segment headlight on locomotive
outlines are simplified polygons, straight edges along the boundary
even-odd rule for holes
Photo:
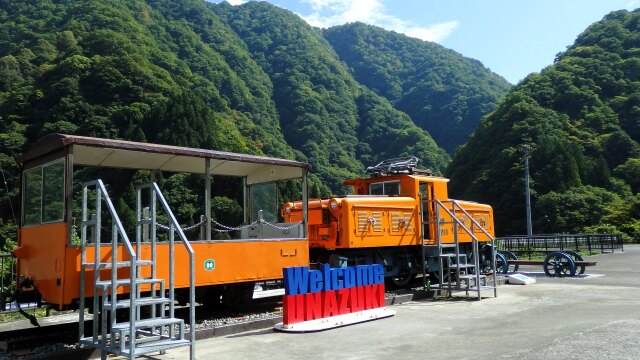
[[[329,206],[331,210],[335,210],[337,209],[339,205],[337,200],[336,199],[332,199],[330,202]]]

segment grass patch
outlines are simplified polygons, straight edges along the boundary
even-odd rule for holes
[[[17,311],[12,311],[8,312],[0,312],[0,323],[9,322],[20,320],[25,320],[27,319]],[[46,308],[37,308],[35,309],[29,309],[24,311],[28,314],[33,315],[37,318],[46,317]]]

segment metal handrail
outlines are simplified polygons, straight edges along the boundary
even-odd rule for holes
[[[137,255],[133,248],[110,198],[102,180],[99,179],[83,183],[83,202],[82,225],[81,248],[81,292],[79,308],[83,310],[85,303],[85,272],[86,254],[85,250],[86,244],[86,237],[87,209],[88,187],[95,186],[97,191],[96,200],[96,212],[95,223],[91,224],[94,229],[95,260],[94,283],[97,282],[100,271],[99,265],[100,261],[100,238],[101,218],[100,220],[102,196],[103,197],[113,221],[113,230],[117,231],[113,233],[112,244],[114,249],[117,245],[117,237],[120,236],[130,258],[130,262],[131,274],[136,274],[137,259]],[[135,319],[136,315],[135,298],[136,280],[135,276],[131,276],[130,287],[132,290],[130,296],[130,319]],[[112,250],[112,275],[111,279],[112,285],[112,297],[116,296],[115,288],[116,278],[113,273],[116,271],[117,253],[113,248]],[[84,312],[80,311],[79,333],[81,339],[84,335]],[[111,313],[112,321],[115,316],[115,299],[111,299]],[[94,321],[93,337],[95,342],[98,336],[97,327],[98,323]],[[94,310],[96,310],[97,304],[97,287],[94,285]],[[133,321],[130,322],[130,334],[135,334],[135,325]],[[130,340],[132,349],[135,344],[135,338],[133,335]]]
[[[118,216],[104,184],[101,179],[100,179],[84,183],[83,182],[83,187],[86,187],[94,185],[99,186],[101,191],[104,195],[104,199],[107,205],[109,212],[116,224],[118,232],[122,238],[124,244],[130,256],[136,256],[135,251]]]
[[[173,258],[173,234],[175,230],[184,245],[189,255],[190,281],[190,298],[189,302],[190,314],[190,358],[195,360],[195,253],[191,245],[170,208],[158,185],[154,182],[151,183],[140,187],[140,189],[145,188],[150,188],[157,197],[166,214],[168,215],[169,219],[171,248],[170,253],[171,257],[170,262],[170,284],[169,288],[171,301],[174,299],[173,288],[173,273],[174,269]],[[170,306],[171,315],[173,318],[173,300]]]
[[[493,236],[484,229],[465,209],[455,200],[451,199],[447,201],[449,201],[455,205],[470,219],[472,223],[480,229],[484,234],[488,236],[491,241],[495,241],[495,237]]]
[[[436,203],[442,207],[448,215],[452,217],[452,220],[456,222],[464,231],[472,237],[472,238],[477,240],[473,234],[464,224],[464,223],[459,220],[444,204],[444,203],[437,199],[436,198]]]
[[[494,248],[498,249],[495,243],[495,237],[490,234],[454,199],[449,200],[456,206],[469,218],[473,225],[477,227],[488,237],[491,244],[492,257],[491,257],[493,276],[494,296],[497,296],[497,290],[496,267],[496,257],[494,253]],[[476,243],[475,249],[477,253],[477,259],[475,263],[477,270],[478,275],[479,273],[479,253]],[[472,235],[476,242],[478,241],[476,237]]]
[[[457,234],[457,226],[459,226],[472,238],[473,242],[474,260],[474,264],[476,268],[476,286],[478,289],[478,297],[480,300],[479,267],[479,257],[478,240],[476,236],[468,229],[462,221],[455,216],[454,212],[450,211],[444,204],[443,202],[438,199],[435,199],[436,204],[446,212],[457,225],[454,229]],[[496,267],[495,262],[496,261],[495,256],[492,256],[492,270],[494,274],[494,295],[497,294],[497,290],[495,286],[495,272]],[[479,225],[463,208],[462,210],[470,219],[473,223]],[[444,202],[450,202],[456,205],[461,208],[459,204],[454,200],[447,200]],[[494,238],[489,235],[491,240]],[[455,210],[452,206],[452,210],[455,211]],[[485,230],[481,227],[480,228],[484,230]]]

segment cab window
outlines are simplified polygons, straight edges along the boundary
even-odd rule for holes
[[[276,183],[265,183],[263,184],[253,185],[250,190],[251,200],[251,215],[250,219],[252,223],[260,220],[264,220],[268,222],[276,222],[278,218],[278,214],[277,207],[278,203],[277,194],[277,188]]]
[[[65,173],[65,165],[64,158],[24,171],[23,225],[36,225],[62,221],[64,218],[64,195]]]
[[[400,196],[400,181],[389,181],[387,182],[371,183],[369,186],[369,195],[379,195],[396,196]]]

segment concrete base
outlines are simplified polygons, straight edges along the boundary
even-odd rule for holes
[[[384,307],[382,308],[372,309],[359,312],[341,315],[325,318],[285,325],[281,322],[274,325],[275,330],[286,332],[296,332],[300,333],[321,331],[344,326],[393,316],[397,312]]]

